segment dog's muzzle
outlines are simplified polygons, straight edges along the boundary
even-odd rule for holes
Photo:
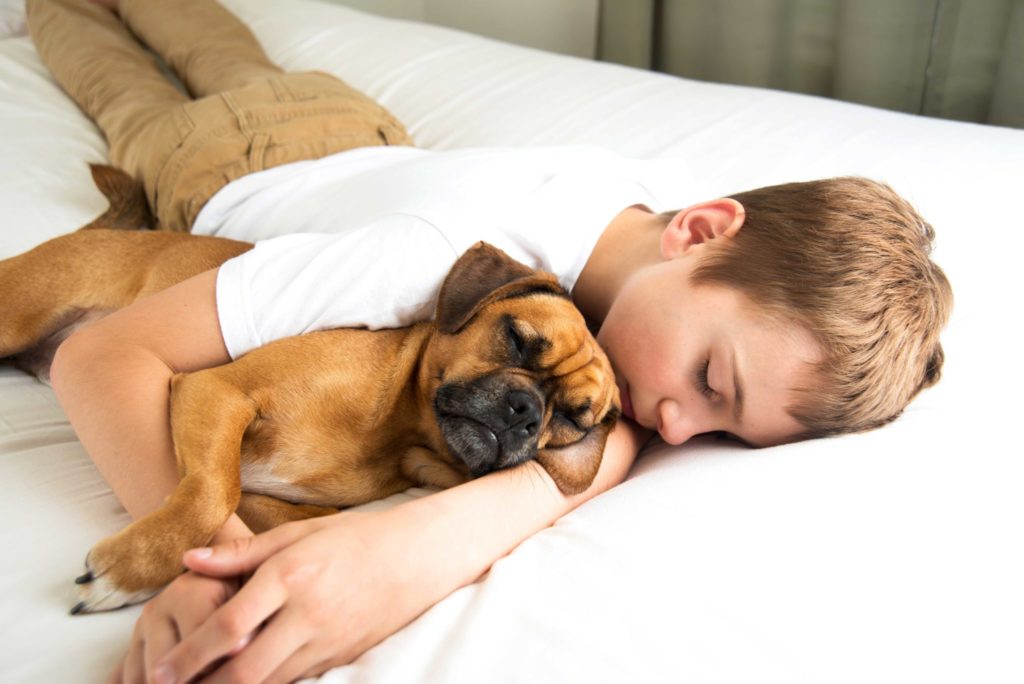
[[[467,384],[446,384],[439,387],[434,400],[434,408],[444,437],[450,450],[464,462],[474,478],[498,469],[515,466],[536,456],[538,440],[544,414],[544,399],[538,391],[525,382],[515,382],[509,377],[498,374],[484,377]]]

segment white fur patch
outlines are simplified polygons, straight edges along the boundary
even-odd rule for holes
[[[312,494],[309,490],[282,479],[274,473],[274,464],[277,459],[275,455],[268,459],[256,463],[248,462],[243,462],[241,466],[241,487],[244,492],[266,495],[288,501],[307,501]]]
[[[78,585],[79,609],[74,612],[87,613],[118,609],[124,606],[143,602],[157,593],[160,589],[155,589],[136,592],[126,592],[119,589],[103,575],[90,582]]]

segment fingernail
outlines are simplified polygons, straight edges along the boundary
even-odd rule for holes
[[[209,557],[213,554],[213,549],[208,547],[204,547],[193,549],[188,551],[187,554],[188,555],[195,559],[204,559]]]
[[[158,665],[154,671],[154,682],[157,684],[175,684],[176,681],[175,674],[171,666],[166,664],[164,665]]]

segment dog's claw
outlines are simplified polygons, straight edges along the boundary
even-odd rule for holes
[[[71,615],[88,614],[116,609],[146,600],[156,593],[160,587],[130,591],[125,591],[115,578],[117,573],[112,571],[112,566],[106,563],[99,567],[94,564],[98,558],[94,548],[87,556],[85,562],[85,572],[75,579],[79,601],[70,610]]]

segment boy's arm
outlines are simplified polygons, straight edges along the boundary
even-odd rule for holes
[[[241,681],[288,680],[316,675],[331,667],[349,662],[460,587],[472,582],[517,545],[585,501],[622,481],[650,432],[622,420],[610,436],[596,481],[587,491],[569,498],[562,495],[544,470],[535,462],[498,472],[381,512],[341,514],[291,523],[252,538],[185,554],[186,565],[207,576],[228,577],[247,572],[256,572],[246,585],[157,663],[150,676],[160,672],[182,682],[240,647],[255,632],[252,642],[222,665],[212,677]]]
[[[136,519],[158,508],[179,482],[168,419],[169,380],[174,373],[197,370],[229,362],[230,358],[222,340],[216,306],[216,270],[211,270],[139,301],[74,334],[59,347],[51,369],[51,381],[56,394],[85,449],[129,513]],[[236,515],[232,517],[215,539],[224,540],[250,532]]]
[[[585,502],[624,481],[640,449],[652,434],[629,420],[620,420],[609,436],[597,476],[589,488],[583,492],[569,497],[563,495],[545,470],[534,460],[512,470],[503,470],[395,508],[409,523],[420,515],[430,518],[430,522],[422,524],[420,532],[426,535],[423,548],[449,546],[442,555],[452,558],[463,564],[457,585],[454,576],[441,582],[449,582],[445,595],[459,586],[477,579],[498,559],[509,553],[520,543]]]

